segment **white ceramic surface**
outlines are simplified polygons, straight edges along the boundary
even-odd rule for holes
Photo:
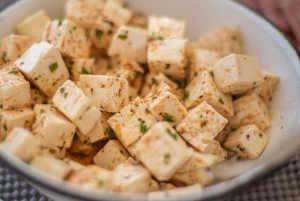
[[[276,30],[271,24],[253,12],[241,5],[233,1],[227,0],[145,0],[141,1],[133,0],[129,0],[129,5],[146,14],[154,14],[165,15],[183,19],[187,22],[187,36],[195,41],[200,35],[213,30],[221,26],[237,26],[242,32],[244,44],[244,53],[258,58],[263,67],[280,76],[280,80],[275,92],[270,106],[270,110],[273,117],[273,126],[266,132],[270,139],[270,143],[262,156],[251,162],[249,171],[229,181],[208,187],[200,191],[192,191],[187,193],[185,199],[194,200],[192,199],[211,200],[218,198],[223,198],[260,179],[281,166],[293,155],[300,146],[300,120],[299,116],[300,112],[300,108],[299,104],[300,100],[300,63],[297,53],[281,33]],[[25,178],[42,190],[48,189],[47,195],[51,197],[52,192],[63,197],[57,198],[57,200],[74,200],[74,196],[81,200],[114,200],[127,199],[136,200],[145,199],[145,197],[137,195],[122,195],[98,191],[87,192],[77,187],[71,187],[65,183],[54,179],[40,172],[34,170],[25,164],[13,159],[1,150],[0,153],[0,159],[17,171]],[[14,32],[14,26],[28,15],[39,9],[45,9],[53,19],[58,19],[63,17],[63,7],[65,0],[22,0],[11,6],[5,10],[0,14],[0,39]],[[183,198],[178,196],[173,199],[183,200]]]

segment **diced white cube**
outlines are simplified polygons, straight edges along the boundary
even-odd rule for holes
[[[229,126],[232,128],[238,128],[242,126],[250,124],[254,124],[259,127],[263,131],[271,126],[271,116],[269,115],[269,111],[267,106],[265,102],[264,102],[255,94],[250,94],[252,95],[247,95],[237,99],[233,101],[233,105],[235,113],[235,115],[230,118],[229,121]]]
[[[163,40],[150,41],[148,45],[147,56],[147,62],[149,66],[150,73],[156,73],[160,72],[173,77],[181,80],[185,78],[186,74],[186,50],[185,52],[186,39],[167,39]]]
[[[217,140],[212,140],[210,144],[206,147],[205,152],[206,153],[212,154],[218,157],[217,161],[215,162],[220,162],[226,160],[228,158],[228,154],[226,150],[224,149],[223,148]]]
[[[39,41],[42,37],[44,30],[46,26],[51,20],[47,13],[43,10],[41,10],[31,15],[24,20],[16,26],[16,31],[21,35],[27,36],[33,38],[37,41]]]
[[[64,58],[74,58],[72,59],[81,58],[90,58],[90,51],[91,43],[88,38],[86,34],[84,29],[72,22],[68,20],[61,21],[56,20],[46,26],[43,36],[43,40],[48,42],[56,47],[60,52]]]
[[[30,88],[31,98],[31,105],[30,105],[32,109],[33,109],[36,104],[48,104],[48,99],[47,97],[41,90],[32,88],[31,90]]]
[[[234,115],[233,107],[231,99],[229,98],[224,94],[220,91],[218,89],[213,80],[213,79],[212,75],[208,72],[204,71],[200,73],[187,85],[186,89],[185,98],[185,106],[188,110],[196,106],[201,103],[201,102],[206,101],[211,105],[223,116],[227,118],[228,118]]]
[[[71,80],[76,82],[79,80],[79,76],[82,74],[92,74],[92,72],[94,65],[94,59],[75,59],[71,60],[65,60],[65,63],[69,71],[70,77]]]
[[[29,106],[31,97],[30,92],[30,86],[29,82],[25,80],[22,74],[15,68],[5,68],[1,70],[0,71],[0,108],[6,110],[12,109],[23,108]]]
[[[50,44],[45,42],[40,42],[42,43],[37,43],[32,46],[14,63],[18,68],[28,79],[48,96],[52,96],[58,88],[60,86],[69,78],[69,74],[66,66],[58,50],[54,46]]]
[[[243,93],[252,88],[258,86],[264,82],[263,75],[261,72],[261,66],[259,62],[256,58],[244,55],[231,54],[216,62],[213,68],[214,80],[218,88],[224,93],[239,94]]]
[[[144,164],[151,173],[153,175],[160,181],[165,181],[170,179],[189,159],[193,155],[192,149],[188,148],[185,142],[167,122],[159,122],[154,124],[141,139],[137,141],[132,148],[131,151],[136,158]]]
[[[85,166],[79,163],[74,161],[69,158],[64,158],[63,161],[70,165],[74,170],[75,171],[79,170],[83,168],[85,168]]]
[[[226,149],[237,151],[239,158],[246,159],[252,159],[258,157],[263,151],[267,145],[269,141],[268,137],[255,125],[246,125],[229,134],[226,141],[223,145]]]
[[[71,80],[67,80],[56,92],[53,98],[53,102],[56,107],[78,127],[81,132],[85,135],[91,131],[95,125],[98,120],[100,119],[101,113],[96,107],[92,106],[92,102]]]
[[[109,118],[108,122],[111,127],[115,133],[117,137],[121,142],[126,149],[133,144],[142,137],[147,130],[157,121],[155,117],[150,113],[144,100],[138,97],[132,102],[131,102],[126,106],[118,113]]]
[[[104,20],[109,21],[114,26],[118,27],[122,26],[126,24],[130,21],[132,13],[132,12],[124,8],[120,4],[110,0],[105,5],[102,11],[101,16],[102,16]]]
[[[187,186],[195,184],[199,184],[202,186],[206,186],[210,184],[214,178],[212,174],[204,168],[199,168],[201,169],[196,169],[188,172],[178,173],[177,173],[173,176],[171,181],[174,185],[181,186]]]
[[[0,140],[4,139],[11,130],[16,127],[21,127],[26,129],[31,130],[32,125],[34,120],[34,112],[32,109],[28,108],[19,108],[21,109],[9,110],[4,110],[0,109]]]

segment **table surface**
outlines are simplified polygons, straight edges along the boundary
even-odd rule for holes
[[[254,186],[247,189],[242,192],[235,192],[238,193],[226,201],[300,201],[300,151],[295,153],[295,157],[290,160],[288,164],[278,171],[274,173],[266,179],[262,181]],[[0,198],[6,201],[16,200],[17,201],[51,201],[50,199],[42,195],[35,189],[19,176],[10,170],[5,168],[5,164],[0,164]],[[0,0],[0,8],[5,5],[14,0]]]

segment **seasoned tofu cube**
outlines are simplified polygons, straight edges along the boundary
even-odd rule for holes
[[[58,88],[60,86],[69,78],[68,70],[58,50],[54,46],[50,44],[45,42],[40,42],[42,43],[37,43],[32,46],[14,63],[18,68],[30,81],[32,83],[36,86],[48,96],[52,96]]]
[[[232,53],[240,54],[242,50],[242,44],[241,46],[242,41],[242,37],[240,31],[236,28],[226,27],[222,27],[218,29],[211,33],[209,33],[203,36],[198,40],[198,44],[200,48],[206,49],[218,52],[220,53],[221,57],[224,57]]]
[[[21,127],[26,129],[31,130],[32,125],[34,120],[34,112],[32,109],[28,108],[19,108],[21,109],[9,110],[4,110],[0,109],[0,140],[4,139],[11,130],[16,127]]]
[[[85,168],[85,166],[72,160],[69,158],[64,158],[63,161],[70,165],[74,170],[75,171],[77,171],[83,168]]]
[[[143,29],[132,27],[123,26],[119,28],[117,32],[114,36],[111,43],[110,47],[108,51],[108,55],[111,56],[120,55],[125,57],[131,60],[141,63],[146,63],[146,58],[148,39],[147,31]]]
[[[92,72],[94,65],[94,59],[75,59],[71,60],[65,60],[65,63],[69,71],[70,77],[71,80],[76,82],[79,80],[79,76],[82,74],[92,74]]]
[[[131,151],[136,158],[144,164],[154,177],[160,181],[165,181],[170,179],[189,159],[193,155],[192,149],[188,148],[185,142],[167,122],[158,122],[151,127],[141,139],[137,141],[131,149]]]
[[[102,111],[111,112],[115,113],[120,111],[124,106],[128,104],[129,100],[129,85],[126,79],[115,77],[99,75],[81,75],[79,78],[78,86],[85,94],[88,97],[92,100],[93,105],[97,108]]]
[[[54,148],[42,148],[41,155],[45,155],[54,157],[61,160],[65,158],[66,154],[66,148],[52,147]]]
[[[48,42],[56,47],[60,52],[64,58],[71,58],[75,59],[80,58],[90,58],[90,51],[91,43],[88,38],[86,34],[84,29],[72,22],[68,20],[61,21],[56,20],[46,26],[43,36],[43,40]]]
[[[217,161],[215,162],[221,162],[227,159],[228,158],[228,154],[226,150],[224,149],[223,148],[217,140],[212,140],[211,142],[206,148],[204,152],[210,154],[212,154],[218,157]]]
[[[188,114],[176,127],[177,132],[188,142],[196,149],[200,151],[204,151],[205,149],[215,137],[224,127],[227,124],[228,120],[218,113],[211,105],[205,101],[200,104],[194,108],[189,111]]]
[[[157,39],[157,40],[161,40],[169,38],[176,38],[180,39],[184,38],[185,32],[185,27],[186,25],[184,21],[178,20],[163,16],[149,16],[148,29],[149,36],[154,40]]]
[[[109,0],[105,5],[102,11],[101,16],[102,16],[104,20],[111,22],[113,26],[119,27],[124,25],[128,23],[130,21],[132,14],[132,12],[124,8],[120,3],[116,3],[116,1]]]
[[[29,106],[31,97],[30,94],[30,86],[29,82],[25,80],[22,74],[15,68],[5,68],[1,70],[0,71],[0,108],[6,110],[12,109],[23,108]]]
[[[162,82],[155,87],[145,98],[145,102],[148,104],[148,108],[151,113],[159,120],[162,121],[166,121],[170,123],[170,125],[174,126],[175,125],[179,122],[188,114],[186,109],[172,92],[171,90],[167,90],[168,86],[163,82]]]
[[[21,35],[27,36],[32,38],[36,40],[37,41],[41,40],[44,30],[46,26],[51,20],[47,13],[43,10],[41,10],[31,15],[24,20],[16,26],[16,31]]]
[[[250,124],[254,124],[259,127],[263,131],[271,126],[271,117],[269,114],[268,108],[266,104],[255,94],[250,94],[252,95],[247,95],[237,99],[233,101],[233,105],[235,113],[235,115],[230,118],[229,121],[229,126],[232,128],[238,128],[242,126]]]
[[[157,121],[155,117],[150,113],[144,100],[138,97],[133,101],[126,106],[118,113],[109,118],[108,122],[118,138],[125,148],[127,148],[133,144],[142,137],[147,130]]]
[[[31,105],[30,105],[32,109],[33,109],[36,104],[48,104],[48,99],[46,95],[40,90],[38,89],[33,89],[35,88],[31,89],[30,88],[31,100]]]
[[[269,141],[268,137],[255,125],[246,125],[229,134],[226,141],[223,145],[226,149],[232,150],[237,152],[239,157],[239,158],[246,159],[252,159],[258,157],[263,151],[267,145]]]
[[[178,79],[183,80],[186,75],[186,54],[185,49],[186,39],[167,39],[163,40],[150,41],[148,45],[147,56],[147,62],[149,66],[150,73],[156,73],[160,72]]]
[[[187,86],[185,90],[185,106],[188,110],[196,106],[204,101],[207,101],[207,103],[213,106],[215,110],[216,110],[223,116],[227,118],[228,118],[234,115],[233,107],[231,98],[227,96],[220,91],[218,89],[213,80],[213,79],[212,75],[208,72],[206,71],[202,71],[204,72],[199,73]]]
[[[36,115],[36,119],[33,126],[33,132],[43,147],[50,148],[58,147],[63,148],[70,148],[76,129],[76,125],[70,122],[69,120],[59,113],[55,107],[50,105],[36,105],[34,109],[35,115]]]
[[[25,36],[14,35],[10,35],[2,40],[1,43],[1,55],[0,65],[12,65],[16,60],[20,58],[25,51],[34,43],[34,40],[32,38]]]
[[[92,106],[92,102],[71,80],[67,80],[56,92],[53,98],[53,102],[56,107],[67,117],[75,124],[84,135],[88,134],[93,128],[98,120],[100,119],[101,113],[96,107]]]
[[[31,132],[23,128],[19,127],[15,127],[9,134],[5,140],[0,146],[6,151],[10,153],[20,159],[26,162],[30,161],[34,155],[38,153],[40,150],[40,144],[37,139],[33,136]]]
[[[208,168],[199,168],[201,169],[196,169],[188,172],[178,173],[175,174],[172,178],[171,182],[175,185],[180,186],[188,186],[194,184],[199,184],[202,186],[206,186],[210,184],[213,180],[213,175],[209,173],[206,169]]]
[[[263,75],[261,71],[261,66],[259,62],[256,58],[244,55],[231,54],[216,62],[213,68],[214,80],[218,88],[224,93],[239,94],[243,93],[252,88],[260,85],[264,82]]]
[[[128,158],[130,155],[128,152],[118,140],[109,140],[105,146],[95,155],[94,159],[93,159],[95,164],[100,166],[109,170],[112,170],[118,165],[125,162]]]

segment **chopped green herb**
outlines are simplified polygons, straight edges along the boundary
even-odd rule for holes
[[[220,96],[218,101],[222,104],[224,104],[224,102]]]
[[[252,84],[255,85],[257,83],[255,82]]]
[[[108,30],[107,33],[107,35],[111,35],[113,32],[112,30]]]
[[[52,64],[49,66],[51,72],[54,72],[57,68],[58,70],[58,63],[56,62]]]
[[[204,117],[203,116],[203,114],[200,114],[200,118]]]
[[[179,89],[180,88],[183,88],[181,81],[179,79],[175,78],[174,81],[177,85]]]
[[[62,24],[62,20],[60,20],[59,19],[58,26],[61,26]]]
[[[126,4],[125,2],[123,5],[123,8],[127,8],[128,6],[127,2]]]
[[[42,114],[46,112],[44,111],[46,110],[42,109],[40,110],[40,114]]]
[[[37,81],[38,79],[38,77],[35,77],[34,80]]]
[[[127,35],[123,34],[119,35],[118,34],[118,38],[122,40],[125,40],[129,37]]]
[[[68,69],[70,76],[73,76],[74,75],[71,68],[68,68]]]
[[[231,131],[233,132],[237,130],[237,128],[232,128]]]
[[[170,64],[166,64],[165,69],[170,69]]]
[[[201,123],[201,127],[205,127],[207,125],[207,121],[205,121]]]
[[[164,154],[163,158],[164,156],[163,161],[164,164],[168,164],[170,160],[171,156],[170,153],[165,153],[167,154]]]
[[[24,63],[25,62],[21,62],[20,65],[23,65]]]
[[[151,78],[151,81],[152,85],[155,84],[157,84],[157,80],[155,78]]]
[[[115,135],[112,129],[107,129],[108,138],[109,140],[115,137]]]
[[[65,89],[63,86],[61,89],[60,87],[60,92],[63,93],[64,93]]]
[[[139,78],[137,77],[141,76],[142,73],[138,71],[134,71],[135,73],[135,78]]]
[[[85,144],[89,143],[89,139],[85,139],[87,140],[84,140],[83,144]]]
[[[91,72],[90,72],[85,68],[83,66],[82,70],[82,74],[91,74]]]
[[[56,154],[56,150],[54,149],[49,149],[49,152],[52,154]]]
[[[96,29],[95,32],[97,38],[100,39],[103,34],[103,31],[101,30]]]
[[[236,36],[232,36],[232,40],[236,40],[237,39]]]
[[[6,132],[7,130],[7,125],[5,124],[4,123],[3,127]]]
[[[159,40],[163,40],[164,38],[162,36],[158,36],[157,40],[158,39]]]
[[[58,113],[59,111],[59,109],[57,108],[58,107],[52,106]]]
[[[73,60],[69,60],[68,62],[70,65],[74,65],[75,62]]]
[[[199,72],[195,72],[194,75],[194,77],[197,77],[198,73]]]
[[[184,92],[184,98],[187,99],[189,98],[190,92],[186,90]]]
[[[58,83],[54,82],[53,81],[52,86],[54,86]]]
[[[141,122],[140,125],[140,131],[143,133],[147,132],[150,128],[145,125],[145,124]]]
[[[174,117],[171,115],[167,113],[164,113],[163,118],[164,121],[173,122],[174,122]]]
[[[106,69],[108,70],[112,70],[113,69],[111,65],[109,64],[108,64]]]
[[[170,129],[168,129],[166,130],[169,135],[175,140],[177,140],[177,134],[176,130],[173,134]]]
[[[10,71],[9,74],[18,74],[19,71],[15,69],[15,70]]]
[[[64,96],[65,99],[68,95],[68,93],[65,93]]]
[[[243,152],[245,151],[245,148],[239,147],[239,150]]]

